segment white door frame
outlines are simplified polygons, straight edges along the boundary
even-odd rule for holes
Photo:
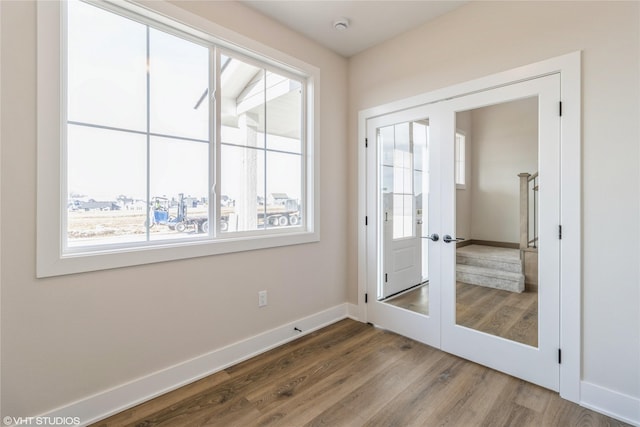
[[[365,297],[368,278],[367,255],[367,218],[366,153],[365,142],[368,120],[387,114],[437,102],[550,74],[560,73],[562,112],[560,136],[561,141],[560,158],[560,191],[562,196],[560,206],[560,224],[562,228],[562,239],[560,247],[560,345],[562,352],[562,362],[560,366],[560,396],[576,403],[580,402],[582,310],[581,279],[582,270],[581,253],[581,175],[581,52],[578,51],[430,92],[360,111],[358,119],[358,299],[358,319],[367,322],[367,309]]]

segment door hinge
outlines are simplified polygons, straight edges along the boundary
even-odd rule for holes
[[[365,226],[369,225],[368,224],[368,216],[365,216]]]
[[[562,237],[562,225],[559,225],[558,237],[561,241]]]
[[[562,360],[561,351],[561,349],[558,349],[558,364],[561,364]]]
[[[385,283],[388,282],[388,275],[389,274],[385,273]]]
[[[365,138],[365,148],[368,148],[368,138]]]
[[[559,116],[562,116],[562,101],[560,101],[559,104]]]
[[[363,302],[368,303],[368,293],[365,293],[365,301]]]

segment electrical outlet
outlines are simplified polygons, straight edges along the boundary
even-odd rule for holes
[[[265,290],[258,292],[258,306],[261,307],[266,306],[267,304],[267,291]]]

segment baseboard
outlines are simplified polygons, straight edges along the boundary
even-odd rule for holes
[[[481,245],[486,246],[506,248],[515,249],[519,249],[519,244],[510,242],[489,241],[483,240],[472,239],[460,242],[456,244],[456,247],[462,247],[475,244],[476,245]]]
[[[238,342],[156,372],[141,378],[80,400],[40,415],[40,417],[79,417],[81,421],[80,426],[88,425],[207,376],[281,345],[345,318],[359,319],[359,305],[345,303],[286,324]],[[581,405],[635,426],[640,427],[640,399],[620,393],[583,381],[581,385]],[[301,329],[301,333],[294,331],[294,327]]]
[[[355,304],[348,303],[346,304],[347,308],[347,317],[357,321],[362,321],[362,319],[360,319],[360,308],[359,306]]]
[[[581,385],[581,398],[580,405],[619,420],[635,426],[640,427],[640,399],[614,391],[605,388],[582,380]]]
[[[79,417],[81,421],[80,426],[88,425],[195,381],[281,345],[348,317],[358,318],[351,313],[357,313],[357,306],[345,303],[283,325],[241,341],[164,369],[127,383],[91,396],[40,415],[40,417]],[[303,331],[301,332],[294,331],[294,326]]]

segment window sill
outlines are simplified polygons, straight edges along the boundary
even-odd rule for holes
[[[38,256],[37,269],[37,277],[41,278],[141,265],[222,254],[264,249],[317,242],[320,240],[318,232],[297,232],[278,235],[272,235],[230,238],[213,241],[209,240],[192,241],[179,243],[161,244],[154,246],[147,246],[131,247],[61,255],[57,257],[49,257],[44,254],[53,252],[43,250],[42,254]]]

